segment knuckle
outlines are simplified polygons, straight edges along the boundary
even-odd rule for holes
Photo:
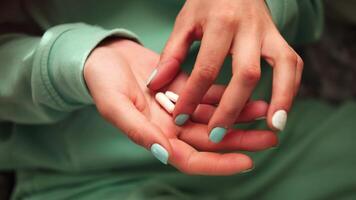
[[[261,75],[261,71],[259,67],[257,66],[251,66],[244,68],[244,70],[241,70],[241,76],[245,83],[249,85],[253,85],[257,83],[260,79]]]
[[[185,25],[187,20],[186,17],[186,16],[185,12],[181,12],[176,16],[175,21],[175,27],[180,27]]]
[[[250,25],[258,25],[255,23],[251,23],[252,21],[256,20],[256,16],[258,16],[258,13],[253,10],[249,9],[247,9],[246,12],[245,19],[246,17],[246,22],[250,23],[252,24]]]
[[[185,20],[188,15],[189,17],[189,12],[187,12],[187,8],[186,10],[184,5],[183,7],[177,15],[176,18],[176,22],[179,21],[183,21]]]
[[[235,23],[235,17],[236,13],[232,10],[231,9],[227,9],[223,12],[215,13],[211,14],[211,18],[216,21],[217,21],[222,24],[229,26],[233,26]]]
[[[280,58],[290,63],[297,64],[298,58],[298,56],[293,50],[289,49],[283,52],[286,52],[282,54],[282,58]]]
[[[210,83],[214,82],[215,79],[217,75],[218,71],[217,67],[213,67],[212,65],[204,65],[206,66],[199,67],[198,73],[197,73],[199,81],[200,80],[206,81]]]

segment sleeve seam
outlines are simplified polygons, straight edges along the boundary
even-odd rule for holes
[[[60,110],[65,108],[65,102],[60,96],[60,95],[53,86],[49,76],[48,67],[48,61],[51,50],[57,39],[62,35],[74,29],[75,28],[70,28],[63,31],[54,38],[51,43],[50,43],[43,48],[43,54],[41,55],[40,66],[41,82],[43,83],[44,87],[47,92],[49,97],[53,100],[55,104],[59,106]]]

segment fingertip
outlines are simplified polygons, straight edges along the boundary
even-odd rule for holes
[[[255,100],[257,101],[253,101],[256,105],[256,107],[257,105],[259,109],[267,111],[268,109],[269,104],[265,101],[261,100]]]
[[[172,81],[176,76],[180,70],[180,64],[179,60],[172,58],[168,58],[170,59],[161,60],[157,66],[152,72],[148,78],[146,84],[146,86],[152,90],[158,90],[160,89]]]
[[[245,149],[253,151],[260,151],[271,148],[272,147],[278,146],[279,140],[278,136],[273,132],[271,131],[262,131],[264,132],[259,132],[261,133],[257,135],[256,133],[255,137],[256,136],[255,140],[251,136],[251,140],[248,147],[247,145],[245,148]],[[253,147],[253,149],[250,148]],[[248,140],[247,138],[246,140]]]
[[[268,104],[267,102],[260,100],[256,101],[252,101],[247,103],[241,112],[237,119],[237,122],[249,121],[254,120],[260,120],[265,119],[267,114],[269,105]]]
[[[185,114],[179,114],[175,117],[174,121],[177,126],[182,126],[189,120],[190,116],[191,115]]]
[[[236,133],[232,132],[227,136],[226,140],[230,140],[234,139],[235,141],[236,142],[231,142],[230,145],[238,146],[241,150],[250,151],[252,152],[264,150],[275,146],[278,144],[278,137],[274,132],[265,130],[254,130],[244,131],[238,130]]]
[[[227,163],[221,163],[222,166],[228,166],[228,168],[225,168],[226,175],[229,175],[243,172],[251,169],[254,168],[254,163],[252,159],[248,156],[244,154],[239,154],[233,153],[235,154],[225,155],[226,156],[230,156],[230,159],[227,159],[223,160]]]
[[[239,162],[240,162],[242,170],[241,168],[241,172],[242,171],[248,170],[254,168],[254,163],[251,157],[248,156],[244,154],[240,154],[241,156],[239,160],[236,161]]]
[[[162,132],[157,129],[156,128],[156,133],[152,132],[151,136],[148,136],[148,140],[146,148],[149,150],[150,150],[154,157],[164,164],[168,164],[172,154],[172,147],[170,142],[168,138]]]
[[[168,164],[172,154],[172,147],[168,139],[166,138],[156,138],[151,144],[149,147],[149,149],[155,158],[156,158],[161,162],[166,165]]]
[[[210,131],[210,133],[209,138],[211,142],[216,143],[218,143],[222,141],[227,132],[227,129],[222,127],[216,127],[214,128]]]
[[[269,148],[278,146],[279,142],[279,139],[275,132],[270,131],[266,131],[264,135],[263,133],[261,140],[261,144],[262,148],[259,150],[263,150]]]
[[[153,155],[155,157],[164,164],[166,165],[168,163],[169,155],[168,151],[161,145],[157,143],[155,143],[150,147],[152,148],[150,148]]]
[[[283,131],[286,125],[288,116],[287,111],[283,109],[279,109],[274,112],[270,118],[269,123],[271,127],[275,130],[279,131]]]
[[[157,143],[154,143],[150,148],[151,152],[153,155],[155,157],[161,162],[164,164],[167,164],[169,159],[169,154],[166,148],[165,148],[161,145]]]

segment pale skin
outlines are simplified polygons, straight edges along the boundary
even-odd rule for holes
[[[221,143],[216,144],[209,141],[207,130],[207,124],[216,108],[214,105],[218,103],[225,88],[217,85],[212,86],[203,99],[199,107],[192,115],[192,120],[183,127],[176,126],[172,118],[154,99],[154,94],[147,89],[145,82],[150,73],[159,60],[159,55],[130,40],[113,39],[105,42],[92,51],[85,65],[84,75],[88,88],[101,115],[128,136],[132,141],[148,150],[154,142],[161,145],[169,152],[169,163],[181,171],[188,174],[215,175],[228,175],[238,173],[253,167],[252,159],[244,154],[232,152],[238,150],[257,151],[266,149],[277,145],[279,139],[272,131],[264,130],[230,130],[225,139]],[[251,121],[266,114],[268,106],[264,101],[254,101],[246,105],[239,116],[233,119],[234,122],[242,122]],[[188,78],[185,74],[181,73],[162,89],[173,91],[179,94]],[[222,151],[232,153],[218,153]]]
[[[232,54],[232,69],[233,75],[221,98],[218,106],[208,123],[208,133],[215,127],[230,127],[234,124],[234,120],[240,114],[252,93],[261,76],[260,59],[264,58],[273,68],[273,85],[271,102],[267,114],[267,122],[270,128],[275,131],[280,130],[273,126],[272,119],[275,112],[280,110],[289,111],[300,84],[303,66],[303,62],[299,55],[291,48],[278,31],[272,20],[268,9],[264,0],[187,0],[176,19],[173,31],[160,57],[156,75],[148,85],[151,90],[158,90],[171,83],[180,71],[180,65],[184,60],[193,41],[201,39],[201,45],[192,73],[182,91],[173,113],[174,118],[181,114],[191,115],[195,110],[213,84],[227,55]]]

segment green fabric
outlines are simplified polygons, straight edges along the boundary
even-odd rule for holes
[[[266,2],[271,11],[272,17],[277,27],[281,32],[284,37],[289,43],[294,44],[301,44],[313,41],[319,38],[322,32],[323,24],[323,11],[322,2],[318,0],[300,0],[296,1],[290,0],[266,0]]]
[[[125,168],[92,172],[62,172],[36,169],[30,170],[21,170],[17,173],[19,185],[16,192],[23,195],[29,199],[75,199],[126,199],[130,200],[147,199],[206,199],[210,200],[239,199],[355,199],[356,177],[354,170],[356,166],[356,159],[354,155],[356,134],[353,129],[356,128],[355,122],[356,102],[349,102],[339,107],[334,107],[311,99],[297,101],[290,115],[286,130],[280,134],[280,146],[274,149],[252,154],[255,161],[255,169],[245,174],[226,177],[216,177],[188,176],[160,165],[148,166],[139,166],[135,168]],[[253,126],[264,127],[263,121]]]
[[[136,34],[145,46],[156,51],[161,50],[172,29],[174,20],[184,1],[166,0],[147,1],[143,0],[122,1],[112,0],[106,1],[82,0],[74,1],[64,0],[32,1],[15,0],[0,4],[0,170],[16,170],[17,180],[13,199],[184,199],[188,198],[221,199],[237,199],[241,198],[264,199],[311,199],[345,195],[345,197],[354,195],[355,177],[352,170],[355,166],[352,143],[355,113],[355,103],[351,102],[338,108],[314,101],[299,101],[290,116],[287,128],[281,135],[281,145],[278,149],[252,154],[256,161],[256,169],[248,174],[226,177],[211,177],[189,176],[180,173],[171,167],[162,165],[147,151],[131,142],[117,129],[102,119],[95,108],[83,80],[82,72],[84,63],[88,55],[97,44],[104,39],[111,36],[123,37],[137,40]],[[298,44],[315,40],[320,34],[322,27],[322,12],[320,0],[290,0],[276,1],[272,0],[267,2],[275,23],[289,42]],[[264,78],[253,98],[267,98],[270,90],[269,78]],[[190,66],[196,52],[192,52],[185,66]],[[229,74],[223,73],[222,76],[226,81]],[[265,126],[262,124],[254,124],[250,126]],[[230,71],[228,65],[224,69]]]

